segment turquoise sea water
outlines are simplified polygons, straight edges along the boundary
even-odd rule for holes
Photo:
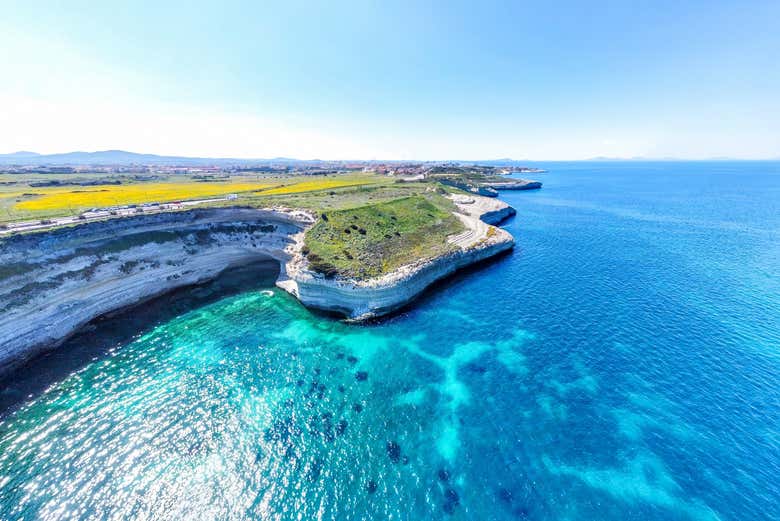
[[[429,292],[409,310],[373,325],[350,325],[308,312],[289,296],[269,286],[274,274],[236,273],[205,287],[181,292],[131,314],[106,320],[0,386],[0,519],[434,519],[777,520],[780,501],[780,162],[711,163],[551,163],[541,191],[502,194],[519,215],[504,225],[518,241],[514,252],[454,277]]]

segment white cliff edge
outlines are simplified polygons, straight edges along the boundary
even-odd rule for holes
[[[292,294],[308,307],[339,313],[353,320],[362,320],[384,315],[405,306],[433,283],[464,267],[488,258],[513,247],[515,241],[509,233],[492,225],[515,213],[513,208],[500,200],[478,196],[462,196],[456,195],[452,197],[458,209],[457,215],[466,227],[465,231],[448,239],[455,247],[453,252],[430,259],[424,259],[402,267],[381,277],[365,280],[355,280],[339,278],[329,278],[308,269],[305,259],[301,254],[292,255],[284,270],[287,276],[281,276],[276,285]]]
[[[240,208],[203,209],[114,219],[44,232],[10,236],[0,241],[0,376],[40,353],[55,347],[93,319],[179,288],[213,279],[226,269],[262,260],[276,260],[280,268],[277,285],[294,295],[306,306],[340,313],[352,319],[361,319],[383,315],[404,306],[431,284],[461,268],[513,247],[513,239],[509,233],[489,225],[515,213],[513,208],[498,200],[481,197],[454,196],[459,211],[456,215],[466,224],[466,231],[448,239],[455,251],[442,256],[410,264],[382,277],[364,281],[330,279],[309,270],[302,252],[304,232],[317,221],[311,213],[285,208],[260,209]]]

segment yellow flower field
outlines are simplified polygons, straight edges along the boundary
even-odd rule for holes
[[[262,190],[274,186],[270,184],[248,183],[188,183],[145,183],[122,185],[101,185],[85,187],[61,187],[30,190],[26,193],[39,193],[38,197],[17,203],[14,209],[31,211],[79,209],[157,202],[165,202],[221,196],[232,193]]]
[[[248,180],[207,183],[187,181],[167,181],[113,185],[38,187],[32,187],[22,190],[0,191],[0,210],[7,214],[10,220],[46,216],[76,214],[88,209],[148,203],[158,203],[219,197],[234,193],[244,197],[294,194],[391,182],[372,175],[347,175],[336,178],[324,177],[288,177],[268,179],[264,182]]]
[[[301,182],[289,185],[277,187],[262,191],[261,195],[271,195],[288,194],[322,190],[370,184],[376,184],[377,178],[353,178],[351,179],[318,179]]]

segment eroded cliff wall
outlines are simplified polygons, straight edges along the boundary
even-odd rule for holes
[[[46,349],[54,347],[80,327],[96,317],[186,285],[194,284],[213,278],[226,268],[265,258],[277,259],[283,267],[296,250],[296,238],[313,219],[305,213],[247,209],[211,209],[115,219],[41,233],[13,236],[0,242],[0,374]]]

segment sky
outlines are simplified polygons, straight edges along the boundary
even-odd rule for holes
[[[29,150],[41,153],[119,149],[155,154],[247,158],[462,160],[498,159],[567,160],[597,157],[780,158],[780,1],[665,0],[505,2],[417,1],[149,2],[0,0],[0,153]]]

